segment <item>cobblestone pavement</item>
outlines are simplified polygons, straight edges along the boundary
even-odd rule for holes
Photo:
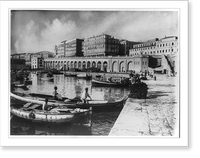
[[[157,76],[157,81],[151,80],[145,81],[148,86],[148,94],[147,99],[143,100],[138,100],[129,98],[126,103],[123,109],[113,127],[109,135],[112,136],[170,136],[178,136],[179,132],[179,123],[178,90],[178,84],[177,78],[173,77],[166,78],[165,76]]]

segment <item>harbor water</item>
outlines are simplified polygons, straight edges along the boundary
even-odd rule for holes
[[[11,128],[10,129],[10,134],[13,135],[78,135],[82,136],[84,135],[107,136],[114,124],[121,110],[122,109],[116,109],[111,111],[99,111],[95,112],[93,111],[87,116],[77,123],[71,124],[68,123],[60,124],[36,123],[28,121],[15,117],[12,118],[10,124]],[[31,73],[29,77],[32,81],[32,85],[28,85],[28,89],[24,89],[18,88],[14,91],[26,93],[34,93],[51,94],[54,90],[54,86],[58,86],[58,92],[64,97],[73,98],[78,96],[80,97],[85,88],[88,87],[91,96],[93,100],[104,100],[113,101],[119,99],[128,94],[129,90],[126,88],[99,87],[93,87],[91,84],[91,80],[80,79],[75,77],[66,77],[63,75],[54,75],[54,81],[42,80],[46,78],[46,74],[35,73]]]

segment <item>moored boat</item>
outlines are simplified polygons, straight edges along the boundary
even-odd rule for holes
[[[77,74],[73,73],[65,73],[64,76],[67,77],[77,77]]]
[[[94,79],[92,79],[92,86],[103,86],[101,87],[105,86],[105,87],[107,86],[110,87],[108,86],[113,87],[129,87],[130,83],[129,85],[129,82],[116,82],[106,81]]]
[[[90,74],[86,73],[80,73],[82,74],[78,74],[77,76],[78,78],[89,79],[87,80],[92,79],[92,76]]]
[[[54,79],[54,77],[49,77],[47,78],[41,78],[41,80],[46,81],[53,81]]]
[[[40,109],[24,108],[25,107],[20,108],[16,108],[12,107],[11,110],[11,114],[18,117],[35,122],[42,122],[59,123],[68,122],[72,122],[80,117],[84,116],[89,113],[89,110],[87,109],[79,109],[81,108],[71,109],[67,108],[63,109],[57,108],[53,108],[53,109],[49,111],[45,111]]]
[[[19,88],[28,88],[27,85],[23,84],[14,84],[14,87]]]
[[[109,107],[117,107],[123,105],[123,104],[126,100],[128,97],[129,96],[124,96],[124,97],[118,100],[113,101],[99,100],[92,100],[88,102],[90,103],[84,103],[78,98],[70,99],[63,97],[63,99],[61,100],[55,100],[51,95],[41,94],[32,93],[28,94],[19,94],[17,95],[13,93],[11,93],[10,96],[15,100],[20,101],[23,103],[28,103],[26,102],[38,104],[43,104],[46,98],[48,98],[48,105],[57,106],[68,108],[87,108],[92,107],[92,109],[96,108],[98,111],[98,107],[99,108],[105,107],[105,109]]]

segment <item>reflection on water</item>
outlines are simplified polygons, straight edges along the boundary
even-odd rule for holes
[[[118,116],[120,112],[120,108],[118,110],[102,112],[94,112],[85,118],[86,122],[77,124],[53,124],[35,123],[14,117],[11,120],[11,135],[108,135]],[[33,81],[32,85],[30,85],[28,90],[24,91],[23,89],[15,89],[19,92],[30,93],[35,93],[52,94],[55,85],[58,87],[58,93],[66,97],[71,98],[82,95],[80,94],[84,91],[85,87],[89,87],[89,92],[93,100],[114,100],[119,99],[128,94],[128,90],[122,88],[100,87],[91,87],[91,81],[77,78],[73,77],[66,77],[63,75],[54,75],[54,82],[40,80],[47,76],[44,74],[39,74],[37,75],[32,73],[30,77]]]

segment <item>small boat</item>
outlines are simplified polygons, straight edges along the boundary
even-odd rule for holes
[[[57,75],[62,74],[64,73],[59,70],[52,70],[50,71],[51,73]]]
[[[92,79],[92,86],[103,86],[101,87],[105,86],[106,88],[106,86],[111,87],[129,87],[130,83],[129,85],[129,82],[121,82],[123,83],[117,82],[104,81],[102,80]]]
[[[15,84],[14,87],[19,88],[27,88],[27,85],[23,84]]]
[[[64,76],[67,77],[77,77],[77,74],[73,73],[65,73]]]
[[[92,79],[92,76],[90,74],[84,73],[80,73],[82,74],[78,74],[77,77],[79,78],[88,79]]]
[[[32,93],[27,94],[17,93],[18,94],[10,93],[11,99],[13,99],[19,102],[26,103],[43,104],[46,98],[48,98],[48,105],[54,106],[58,106],[68,108],[87,108],[92,107],[93,110],[95,108],[97,111],[99,107],[100,108],[105,107],[105,111],[108,107],[118,107],[124,104],[125,101],[127,100],[128,96],[124,96],[124,97],[118,100],[113,101],[99,100],[93,100],[89,101],[89,104],[81,102],[80,98],[75,98],[71,99],[63,97],[63,99],[61,100],[55,100],[51,95]]]
[[[50,109],[52,110],[47,111],[42,110],[41,107],[41,105],[35,104],[29,107],[25,107],[17,108],[11,107],[11,114],[18,117],[35,122],[44,122],[55,123],[72,122],[77,119],[82,117],[89,113],[89,110],[87,109],[83,109],[77,108],[73,109],[65,108],[60,108],[58,107]],[[40,108],[38,108],[39,106]]]
[[[47,75],[45,76],[49,77],[53,77],[53,74],[51,73],[47,73]]]
[[[46,81],[53,81],[54,79],[54,77],[49,77],[47,78],[41,78],[41,80]]]
[[[26,85],[31,85],[32,83],[32,81],[30,80],[25,80],[24,83]]]

